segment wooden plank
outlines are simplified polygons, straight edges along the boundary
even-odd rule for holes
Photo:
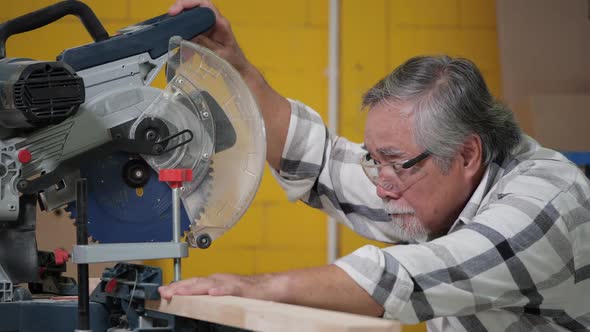
[[[216,297],[205,295],[201,296],[175,296],[169,301],[146,301],[146,308],[152,310],[184,317],[256,331],[267,331],[298,332],[303,331],[314,332],[400,332],[402,328],[399,322],[364,316],[273,302],[229,296],[222,296]]]

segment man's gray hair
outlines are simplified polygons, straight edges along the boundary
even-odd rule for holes
[[[483,149],[483,161],[485,165],[497,159],[504,159],[520,141],[521,131],[510,109],[493,98],[480,72],[473,62],[462,58],[453,58],[446,56],[423,56],[412,58],[400,66],[364,94],[362,104],[363,108],[370,108],[384,102],[413,102],[415,143],[431,152],[440,168],[444,171],[448,170],[455,154],[470,135],[476,134],[481,138]]]

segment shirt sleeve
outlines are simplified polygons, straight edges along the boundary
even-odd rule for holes
[[[300,102],[289,100],[291,104],[291,115],[289,128],[279,170],[272,169],[273,175],[284,190],[291,201],[300,200],[312,207],[321,209],[339,221],[344,223],[359,234],[368,238],[390,243],[397,242],[395,235],[388,233],[390,218],[383,208],[383,203],[375,193],[376,189],[364,174],[360,165],[360,158],[366,152],[361,145],[331,134],[326,127],[318,113]]]
[[[567,227],[559,207],[554,201],[542,201],[532,197],[516,195],[508,195],[485,207],[470,223],[450,234],[426,243],[396,246],[380,249],[373,246],[365,246],[334,263],[341,268],[385,308],[385,318],[397,319],[405,323],[414,323],[439,317],[470,315],[481,311],[501,308],[523,314],[562,309],[561,305],[572,296],[567,290],[572,280],[572,246]]]

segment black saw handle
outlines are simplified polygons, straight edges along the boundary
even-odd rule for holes
[[[9,37],[13,35],[26,32],[40,28],[56,21],[67,15],[75,15],[81,20],[84,26],[95,42],[106,40],[110,37],[107,32],[92,10],[84,3],[74,0],[65,0],[44,8],[35,11],[0,24],[0,59],[6,58],[6,42]]]

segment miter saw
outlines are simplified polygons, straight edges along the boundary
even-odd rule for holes
[[[26,298],[15,285],[39,280],[39,256],[35,240],[36,203],[46,212],[65,207],[78,221],[79,243],[73,249],[73,261],[81,266],[92,263],[165,258],[175,258],[175,274],[179,276],[180,258],[188,255],[187,246],[205,248],[235,224],[251,203],[262,177],[265,157],[264,124],[254,99],[237,72],[226,62],[207,49],[187,41],[212,27],[215,21],[214,13],[206,8],[195,8],[174,16],[163,15],[120,30],[118,34],[110,37],[92,11],[80,1],[67,0],[0,24],[0,304]],[[10,36],[42,27],[70,14],[78,16],[95,42],[65,50],[53,61],[40,61],[23,58],[6,58],[5,42]],[[106,272],[107,276],[94,298],[101,298],[110,281],[122,275],[121,284],[133,284],[133,293],[120,295],[123,302],[131,304],[140,276],[147,275],[145,284],[153,288],[154,272],[144,273],[142,267],[125,265]],[[165,72],[167,85],[163,90],[149,86],[160,72]],[[99,244],[87,244],[86,230]],[[124,327],[140,330],[136,320]],[[158,181],[165,173],[173,176],[165,182]],[[178,241],[184,233],[187,242]]]

